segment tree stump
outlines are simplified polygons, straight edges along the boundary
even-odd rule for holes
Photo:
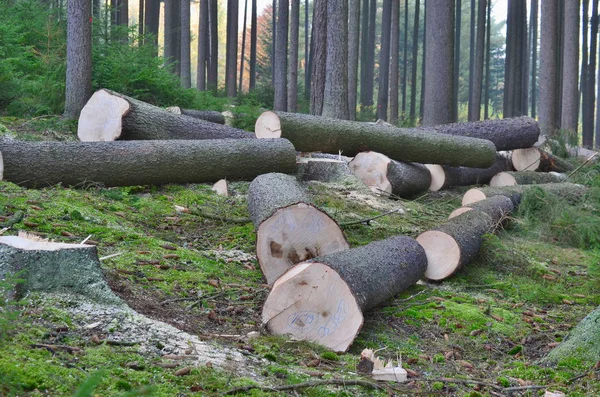
[[[271,284],[294,264],[316,257],[348,249],[349,245],[342,231],[336,222],[324,212],[320,210],[311,204],[304,190],[293,176],[278,173],[262,174],[254,179],[250,185],[248,192],[248,207],[251,219],[257,230],[256,255],[267,283]]]
[[[355,338],[363,324],[363,312],[387,300],[417,282],[424,274],[427,262],[424,250],[414,239],[403,236],[396,236],[360,247],[324,256],[296,265],[276,281],[263,307],[262,321],[270,332],[281,335],[289,334],[298,339],[313,341],[339,352],[346,351]]]

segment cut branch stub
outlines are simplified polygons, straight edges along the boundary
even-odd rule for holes
[[[563,182],[567,179],[567,175],[553,172],[547,173],[516,171],[518,172],[500,172],[493,177],[490,182],[490,186],[497,187],[518,185],[531,184],[559,183]]]
[[[335,351],[346,351],[357,335],[363,323],[363,312],[387,300],[417,282],[423,275],[428,261],[422,248],[412,237],[396,236],[360,247],[324,256],[296,265],[276,281],[263,307],[262,321],[270,332],[281,335],[289,334],[298,339],[314,341]]]
[[[249,188],[248,195],[248,207],[251,219],[257,229],[257,237],[256,248],[257,258],[268,284],[271,284],[294,264],[316,257],[348,249],[349,245],[342,231],[335,221],[322,211],[310,204],[307,195],[295,178],[289,175],[274,173],[261,175],[253,180]]]

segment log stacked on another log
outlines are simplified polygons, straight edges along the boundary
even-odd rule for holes
[[[176,106],[172,106],[165,109],[170,112],[178,115],[182,115],[219,124],[225,124],[225,118],[221,112],[208,110],[184,109]]]
[[[360,247],[321,257],[296,265],[276,281],[263,307],[262,322],[271,333],[282,335],[290,334],[298,339],[314,341],[337,352],[345,352],[355,338],[363,324],[363,312],[387,300],[417,282],[424,274],[427,264],[427,259],[423,249],[412,237],[396,236]]]
[[[297,160],[297,175],[299,180],[306,181],[332,182],[337,181],[351,174],[347,161],[331,158],[307,157],[299,157]]]
[[[585,186],[577,184],[564,182],[564,183],[539,184],[535,185],[521,185],[498,187],[483,187],[470,189],[463,195],[462,202],[463,206],[468,205],[495,195],[501,195],[510,198],[514,205],[518,206],[520,202],[522,194],[526,191],[533,188],[538,188],[550,193],[561,197],[570,202],[575,203],[580,201],[584,196],[587,190]]]
[[[267,111],[258,118],[255,128],[257,138],[277,138],[281,137],[289,139],[299,151],[308,152],[322,151],[323,152],[337,154],[341,151],[345,156],[353,156],[362,151],[375,151],[386,155],[395,160],[424,163],[433,163],[458,166],[483,167],[492,166],[495,160],[496,148],[493,143],[487,140],[442,134],[431,128],[405,129],[294,113]]]
[[[361,152],[354,157],[349,166],[354,175],[369,187],[374,193],[393,195],[401,197],[409,197],[428,189],[431,183],[431,175],[428,169],[423,165],[416,163],[410,163],[395,161],[380,153],[374,152]]]
[[[11,182],[29,187],[44,187],[59,184],[70,186],[86,186],[97,183],[107,186],[157,185],[171,183],[213,183],[224,178],[231,180],[250,180],[258,175],[274,171],[291,173],[295,171],[296,151],[290,142],[284,139],[259,140],[255,139],[217,139],[209,140],[87,142],[32,142],[0,140],[0,151],[2,158],[3,179]]]
[[[190,117],[182,117],[163,109],[109,90],[103,89],[94,93],[81,112],[78,124],[78,136],[81,141],[113,141],[118,139],[125,140],[166,140],[177,139],[181,140],[202,139],[222,139],[226,138],[239,139],[255,138],[252,134],[242,130]]]
[[[528,148],[516,149],[512,151],[511,158],[514,169],[518,171],[528,171],[551,172],[565,173],[574,169],[573,165],[557,156],[554,156],[536,147],[532,147]]]
[[[268,284],[272,284],[280,276],[295,264],[315,257],[345,250],[349,248],[349,244],[337,223],[325,213],[311,204],[304,190],[293,176],[277,173],[263,174],[254,179],[250,185],[248,193],[248,207],[251,219],[257,230],[256,254],[263,273]]]
[[[535,184],[558,183],[564,182],[568,179],[567,175],[553,172],[545,173],[522,171],[518,171],[514,172],[501,172],[495,175],[491,180],[489,184],[493,187],[511,186],[518,185]]]
[[[482,211],[492,216],[492,218],[500,222],[504,220],[507,216],[510,213],[515,209],[515,205],[510,198],[500,195],[496,195],[477,202],[471,203],[453,210],[449,217],[451,219],[466,212],[477,210]]]

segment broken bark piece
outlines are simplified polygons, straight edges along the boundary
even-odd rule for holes
[[[202,120],[208,121],[219,124],[225,124],[225,118],[221,112],[208,110],[184,109],[176,106],[172,106],[164,109],[174,114],[187,116]]]
[[[564,173],[573,170],[574,166],[565,160],[544,151],[535,147],[527,148],[513,150],[511,154],[511,158],[515,171],[529,171],[552,172]]]
[[[429,169],[431,176],[431,183],[429,187],[429,191],[437,191],[456,186],[464,186],[486,184],[499,172],[512,170],[512,164],[509,157],[501,153],[497,153],[495,162],[491,167],[485,168],[455,167],[430,164],[424,165]]]
[[[521,171],[515,172],[501,172],[497,174],[490,180],[490,186],[496,187],[520,185],[535,184],[558,183],[564,182],[568,179],[567,175],[552,172],[548,173]]]
[[[496,223],[502,222],[515,208],[514,204],[510,198],[500,195],[492,196],[484,200],[469,204],[465,206],[456,209],[450,214],[449,219],[451,219],[461,214],[474,210],[482,211],[491,216]]]
[[[311,204],[304,190],[294,176],[278,173],[262,174],[254,179],[248,190],[248,207],[251,219],[257,229],[256,255],[268,284],[271,284],[294,264],[316,257],[348,249],[349,245],[342,231],[336,222],[324,212]]]
[[[223,178],[230,180],[250,180],[260,174],[276,171],[294,173],[295,167],[296,151],[289,141],[282,139],[275,140],[239,139],[216,139],[210,140],[87,142],[44,142],[0,141],[0,151],[3,156],[4,180],[30,187],[43,187],[60,184],[71,186],[81,186],[98,183],[108,186],[156,185],[170,183],[200,183],[215,182]]]
[[[78,136],[81,141],[113,141],[118,139],[125,140],[162,140],[217,139],[232,138],[236,139],[253,138],[252,134],[242,130],[190,117],[182,117],[158,107],[106,89],[102,89],[95,92],[81,111],[78,124]]]
[[[0,238],[0,279],[18,278],[23,279],[24,283],[17,283],[12,294],[17,299],[23,296],[26,291],[62,292],[84,295],[96,301],[120,305],[124,304],[110,289],[103,275],[95,246],[88,245],[56,243],[45,241],[38,241],[16,236],[5,236]]]
[[[570,202],[575,203],[580,201],[584,196],[587,189],[585,186],[572,183],[564,182],[562,183],[541,184],[533,185],[522,185],[498,187],[483,187],[470,189],[463,195],[462,202],[463,206],[479,201],[495,195],[502,195],[510,198],[516,208],[519,204],[523,193],[529,189],[534,188],[538,188],[550,193],[561,197]]]
[[[215,183],[211,189],[213,191],[218,195],[225,196],[229,196],[228,191],[228,185],[226,180],[225,179],[221,179]]]
[[[431,175],[428,169],[422,164],[401,162],[393,160],[383,154],[375,152],[363,152],[356,155],[349,165],[352,172],[375,193],[382,194],[392,194],[401,197],[410,197],[417,193],[427,190],[431,184]]]
[[[321,152],[337,154],[341,151],[345,156],[353,156],[362,151],[375,151],[386,155],[395,160],[424,163],[433,163],[458,166],[487,167],[493,165],[497,149],[491,141],[481,139],[437,133],[434,128],[421,128],[403,129],[366,123],[341,120],[303,114],[267,111],[258,118],[255,128],[257,138],[288,138],[298,150],[304,152]]]
[[[328,255],[297,264],[276,281],[263,307],[262,320],[270,332],[280,335],[289,334],[298,339],[313,341],[338,352],[346,351],[353,341],[363,324],[363,312],[387,300],[417,282],[424,274],[427,262],[424,250],[414,239],[403,236],[396,236],[360,247]]]
[[[301,157],[297,159],[297,175],[299,180],[306,181],[311,181],[330,182],[337,181],[351,174],[350,170],[346,161],[330,158]]]
[[[452,219],[432,230],[422,233],[417,237],[417,241],[426,251],[428,265],[424,276],[430,280],[439,281],[445,279],[453,275],[463,266],[469,263],[477,254],[482,243],[483,234],[493,232],[497,224],[491,216],[480,210],[466,212]]]

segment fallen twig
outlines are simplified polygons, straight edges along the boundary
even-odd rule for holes
[[[568,177],[570,177],[580,170],[583,166],[584,166],[600,153],[600,152],[596,152],[591,156],[584,162],[569,174]]]
[[[270,387],[272,386],[251,385],[232,389],[224,393],[224,395],[231,395],[246,392],[254,389],[267,392],[271,392],[291,390],[295,391],[301,389],[327,385],[350,386],[359,386],[372,389],[384,389],[384,387],[372,382],[361,380],[330,379],[328,380],[319,380],[300,383],[292,385],[278,386]]]
[[[398,209],[391,210],[381,214],[368,218],[355,221],[346,222],[342,223],[339,224],[340,227],[350,226],[350,225],[366,223],[379,218],[403,211],[402,208],[396,208]]]
[[[0,229],[0,235],[1,235],[10,229],[10,227],[7,227]]]
[[[109,255],[102,257],[99,258],[99,261],[103,261],[111,258],[119,256],[123,254],[124,254],[124,252],[121,252],[117,253]]]
[[[91,234],[87,237],[82,241],[81,241],[80,245],[84,245],[92,236],[92,234]]]

